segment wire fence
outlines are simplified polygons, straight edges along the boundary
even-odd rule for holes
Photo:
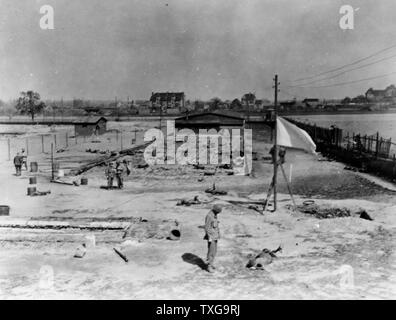
[[[392,143],[391,138],[387,139],[380,136],[378,132],[374,135],[364,135],[346,132],[339,128],[332,126],[329,128],[319,127],[314,124],[300,122],[293,119],[287,118],[288,121],[296,125],[307,132],[311,136],[315,143],[318,143],[327,146],[333,146],[343,148],[347,150],[355,151],[362,154],[369,154],[377,157],[394,159],[395,157],[396,144]]]
[[[24,150],[26,156],[38,156],[42,154],[50,154],[52,146],[55,153],[59,153],[65,150],[72,149],[79,151],[89,151],[94,153],[108,150],[111,151],[116,151],[132,147],[136,144],[138,140],[142,139],[142,132],[137,130],[123,131],[114,129],[108,130],[105,134],[96,136],[83,136],[75,135],[72,130],[68,130],[57,132],[34,134],[26,136],[6,136],[0,137],[0,161],[12,160],[17,153]]]

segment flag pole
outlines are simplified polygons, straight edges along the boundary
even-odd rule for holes
[[[273,147],[274,152],[273,161],[274,161],[273,176],[273,182],[274,202],[274,209],[273,211],[275,212],[277,208],[277,180],[278,158],[277,137],[277,124],[278,100],[278,75],[275,75],[274,82],[275,82],[274,87],[275,90],[274,95],[274,149]]]

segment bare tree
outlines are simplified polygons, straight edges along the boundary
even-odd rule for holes
[[[17,103],[15,107],[20,114],[30,114],[32,119],[33,122],[35,114],[42,112],[46,107],[45,103],[41,101],[39,93],[32,91],[27,91],[25,92],[21,92],[21,96],[18,98]]]

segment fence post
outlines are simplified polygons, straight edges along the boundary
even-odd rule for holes
[[[395,179],[396,175],[396,157],[394,152],[393,157],[393,179]]]
[[[122,132],[121,130],[120,139],[121,150],[123,150],[123,137]]]
[[[29,141],[27,136],[26,138],[26,156],[30,155],[29,154]]]
[[[346,136],[347,140],[347,149],[349,152],[349,132],[347,132],[347,138]]]
[[[66,132],[66,148],[68,148],[68,132]]]
[[[54,134],[54,142],[55,150],[57,147],[57,141],[56,134]]]
[[[45,150],[44,149],[44,135],[41,135],[41,142],[42,148],[42,152],[43,154]]]
[[[376,149],[375,156],[378,157],[379,149],[379,132],[377,132],[376,137]]]
[[[10,162],[11,158],[11,151],[10,142],[10,138],[7,139],[8,145],[8,159]]]

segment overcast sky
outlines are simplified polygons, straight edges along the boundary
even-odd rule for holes
[[[369,87],[380,88],[396,81],[396,75],[370,81],[337,87],[300,89],[285,87],[293,84],[292,80],[313,75],[354,61],[396,43],[396,1],[390,0],[163,0],[0,0],[0,99],[6,100],[17,97],[20,91],[32,89],[49,99],[64,98],[125,99],[148,99],[153,91],[184,91],[189,99],[208,99],[215,96],[229,100],[252,90],[259,97],[273,99],[272,80],[275,73],[279,74],[281,99],[304,96],[323,98],[353,96],[366,91]],[[344,74],[340,77],[316,85],[338,83],[396,72],[396,58],[372,66]],[[355,9],[355,30],[342,30],[339,26],[339,8],[345,4],[351,4]],[[40,30],[40,7],[46,4],[53,6],[55,13],[55,30]],[[375,58],[396,55],[396,48]]]

